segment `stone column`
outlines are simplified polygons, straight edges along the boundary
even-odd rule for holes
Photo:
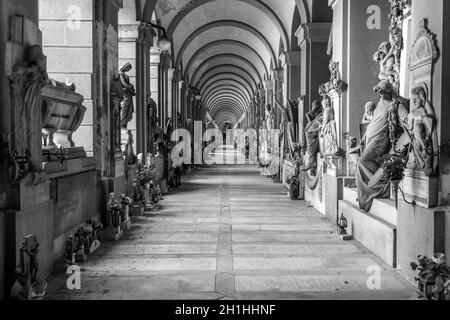
[[[281,116],[280,105],[283,106],[284,102],[283,92],[284,84],[284,69],[280,67],[280,68],[273,69],[272,72],[274,84],[273,102],[274,112],[275,128],[279,129],[280,127]]]
[[[390,5],[388,1],[380,0],[360,0],[356,1],[342,0],[330,0],[329,4],[333,9],[333,50],[332,61],[339,63],[339,71],[344,82],[348,84],[348,90],[342,94],[342,111],[339,117],[342,127],[341,131],[359,138],[359,126],[363,117],[365,104],[369,101],[378,101],[377,95],[373,92],[373,88],[378,82],[379,65],[373,61],[373,55],[383,41],[388,41],[389,29],[389,11]]]
[[[153,46],[150,50],[150,87],[151,97],[156,103],[158,107],[158,110],[157,115],[160,121],[160,111],[161,109],[159,97],[159,82],[160,72],[159,68],[160,62],[160,53],[158,48]]]
[[[186,129],[186,114],[187,116],[186,109],[186,85],[185,81],[181,80],[179,83],[178,89],[179,91],[180,106],[181,122],[181,127],[185,129]]]
[[[174,128],[174,122],[176,122],[176,113],[174,113],[174,110],[175,100],[173,96],[174,90],[173,92],[173,87],[174,75],[175,69],[171,68],[168,69],[167,84],[167,90],[168,94],[167,95],[168,107],[167,112],[168,110],[168,118],[172,118],[172,128]]]
[[[178,70],[174,72],[173,84],[174,110],[174,127],[175,129],[179,129],[183,127],[182,122],[182,115],[181,111],[182,107],[182,71]],[[182,123],[179,123],[179,119],[180,121]]]
[[[310,23],[302,24],[296,33],[298,40],[298,44],[300,48],[300,63],[302,67],[300,71],[300,91],[298,95],[304,97],[305,113],[310,111],[311,103],[318,98],[318,94],[319,86],[329,80],[328,63],[330,58],[327,54],[327,49],[331,27],[331,23],[323,23]],[[302,131],[304,128],[300,128]]]
[[[154,32],[150,25],[143,23],[136,23],[132,24],[119,24],[119,66],[127,62],[131,63],[133,68],[129,74],[131,83],[135,84],[136,92],[136,97],[134,98],[135,112],[131,121],[128,125],[127,129],[132,131],[134,138],[134,147],[137,154],[142,154],[142,158],[145,163],[146,156],[146,133],[147,127],[145,114],[145,110],[147,102],[147,96],[150,92],[150,50],[153,40]],[[122,130],[122,144],[126,144],[126,134],[126,130]]]
[[[300,51],[287,51],[289,52],[284,52],[280,55],[281,65],[284,71],[284,82],[285,84],[283,92],[284,101],[287,102],[287,100],[295,101],[299,98],[301,89],[300,87],[301,53]]]
[[[160,98],[161,116],[161,126],[164,130],[168,129],[166,127],[169,112],[168,95],[168,72],[170,67],[171,59],[170,54],[162,52],[160,56],[160,77],[159,81],[160,85],[160,90],[159,94]]]

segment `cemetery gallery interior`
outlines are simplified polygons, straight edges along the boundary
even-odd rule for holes
[[[450,88],[450,1],[437,0],[1,0],[0,5],[0,285],[1,299],[450,299],[450,270],[444,257],[450,256]]]

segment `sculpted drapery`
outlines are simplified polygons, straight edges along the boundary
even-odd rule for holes
[[[122,85],[124,94],[121,103],[121,127],[125,129],[127,128],[128,124],[132,119],[134,111],[133,97],[137,95],[133,84],[131,84],[129,76],[126,73],[130,71],[132,67],[130,63],[125,63],[120,69],[120,81]]]
[[[20,136],[18,138],[18,143],[22,145],[22,150],[17,150],[20,154],[29,156],[29,171],[34,172],[42,171],[41,151],[42,141],[42,91],[43,86],[49,82],[48,76],[45,67],[45,57],[39,45],[35,45],[28,48],[25,61],[15,66],[12,78],[12,85],[14,89],[16,110],[20,123],[18,123]]]
[[[390,185],[377,178],[380,173],[380,169],[383,161],[383,156],[389,153],[391,148],[391,143],[389,133],[389,121],[390,113],[394,106],[398,107],[398,114],[402,123],[406,122],[408,115],[407,106],[405,100],[398,95],[392,84],[388,81],[382,81],[373,89],[380,95],[380,100],[374,113],[373,117],[361,142],[361,146],[363,150],[357,166],[357,179],[359,207],[367,212],[371,209],[374,198],[385,198],[389,196],[390,192]],[[378,180],[374,184],[374,179]]]

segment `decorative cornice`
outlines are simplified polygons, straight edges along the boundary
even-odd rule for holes
[[[330,33],[332,25],[331,23],[306,23],[301,25],[298,29],[295,34],[298,39],[298,44],[301,48],[305,43],[309,42],[313,42],[328,43],[329,41]]]
[[[420,29],[412,48],[410,56],[409,65],[409,70],[419,65],[428,63],[432,63],[436,62],[440,55],[440,53],[437,44],[436,35],[428,29],[428,19],[424,18],[420,23]]]
[[[301,65],[301,52],[299,51],[286,51],[281,53],[279,59],[281,60],[282,64],[282,66],[287,65],[291,65],[289,66],[296,65]]]

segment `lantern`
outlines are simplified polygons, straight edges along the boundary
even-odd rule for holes
[[[342,213],[339,219],[338,224],[338,229],[339,227],[338,234],[341,235],[347,235],[347,233],[346,228],[348,227],[348,223],[346,218],[344,217],[343,213]]]

